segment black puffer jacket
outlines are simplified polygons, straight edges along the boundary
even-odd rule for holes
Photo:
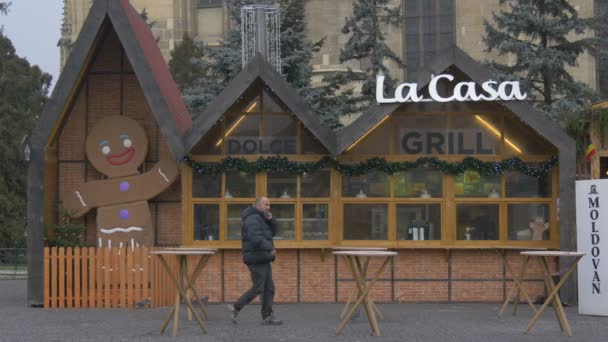
[[[273,239],[277,231],[275,219],[266,220],[262,213],[254,207],[249,207],[243,211],[242,216],[243,221],[242,228],[242,244],[243,260],[245,264],[262,264],[274,261],[274,257],[271,253],[274,248]]]

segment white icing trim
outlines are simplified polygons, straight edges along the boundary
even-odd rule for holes
[[[100,229],[101,232],[107,234],[111,234],[117,232],[123,232],[125,233],[133,231],[141,231],[144,229],[140,227],[135,227],[134,226],[127,228],[123,228],[119,227],[110,229]]]
[[[160,175],[164,178],[166,182],[169,182],[169,180],[166,176],[161,170],[159,167],[158,171]]]
[[[75,193],[83,206],[86,207],[87,207],[87,205],[84,201],[79,191],[75,191]]]

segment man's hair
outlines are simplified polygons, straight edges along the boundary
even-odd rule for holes
[[[262,200],[263,199],[267,198],[264,196],[260,196],[262,197],[257,197],[255,200],[255,204],[256,206],[259,205]]]

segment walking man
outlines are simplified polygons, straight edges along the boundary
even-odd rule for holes
[[[275,251],[273,243],[273,238],[276,234],[277,230],[276,222],[272,217],[270,210],[270,201],[265,197],[256,198],[255,205],[244,210],[242,214],[242,246],[243,260],[249,270],[252,281],[252,286],[237,301],[234,305],[229,305],[228,308],[231,312],[231,318],[233,323],[237,323],[236,318],[244,306],[248,304],[260,294],[262,297],[262,305],[261,312],[264,325],[281,325],[282,321],[275,319],[272,307],[275,290],[272,275],[271,263],[275,258]]]

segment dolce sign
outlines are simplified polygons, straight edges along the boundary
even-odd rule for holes
[[[450,81],[454,81],[454,76],[447,74],[442,74],[433,76],[428,86],[430,98],[426,98],[418,93],[418,87],[417,83],[401,83],[395,90],[393,98],[384,98],[384,84],[385,76],[378,76],[376,84],[376,101],[379,103],[427,102],[434,101],[438,102],[488,101],[500,100],[504,101],[515,100],[526,100],[527,94],[521,92],[519,81],[506,81],[499,83],[497,81],[489,80],[481,84],[482,93],[477,93],[476,82],[459,82],[454,85],[452,95],[445,97],[439,94],[437,87],[438,82],[443,79]]]

